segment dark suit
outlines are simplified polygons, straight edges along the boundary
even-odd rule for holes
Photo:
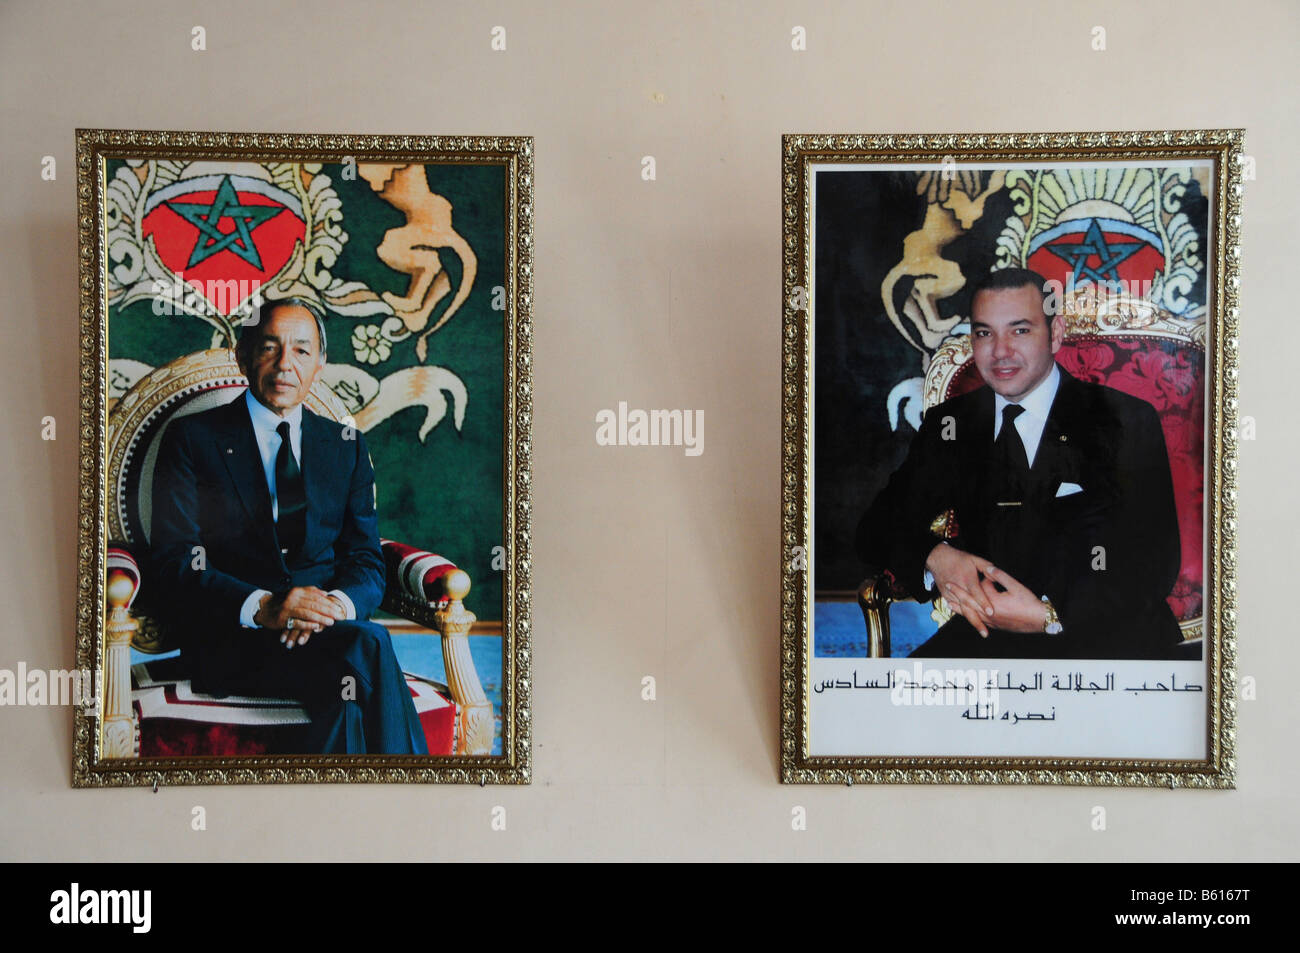
[[[888,569],[911,596],[923,601],[936,597],[923,583],[925,557],[939,541],[929,526],[936,516],[952,508],[958,535],[949,542],[958,548],[985,558],[1055,605],[1064,629],[1060,635],[992,631],[984,640],[961,615],[950,620],[914,655],[955,657],[1173,658],[1182,637],[1166,599],[1180,571],[1180,542],[1168,457],[1158,416],[1150,404],[1107,387],[1079,381],[1063,371],[1031,469],[1019,486],[1020,506],[997,505],[1006,494],[994,450],[994,392],[987,386],[944,402],[928,411],[905,460],[860,522],[857,532],[857,551],[872,567]],[[1083,491],[1057,497],[1061,484],[1076,484]]]
[[[231,403],[173,421],[164,434],[153,476],[150,575],[163,594],[162,612],[179,627],[196,691],[297,697],[313,719],[304,746],[319,752],[427,753],[422,731],[386,629],[367,619],[378,608],[384,593],[384,564],[377,531],[373,473],[363,436],[354,430],[346,440],[343,426],[302,409],[300,467],[307,504],[305,537],[298,551],[284,555],[277,537],[270,494],[243,391]],[[302,585],[343,591],[353,603],[357,620],[339,620],[291,650],[281,645],[277,631],[241,627],[238,617],[246,599],[259,588],[279,592]],[[344,698],[347,677],[353,678],[352,698]],[[203,546],[202,561],[196,563],[195,546]]]

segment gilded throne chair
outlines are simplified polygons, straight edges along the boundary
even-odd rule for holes
[[[101,758],[251,755],[282,752],[288,739],[308,721],[306,713],[294,700],[208,696],[192,691],[183,655],[174,655],[176,637],[148,611],[150,580],[144,570],[149,539],[152,475],[162,435],[171,420],[237,399],[247,384],[230,349],[194,352],[148,373],[108,407],[106,469],[109,504],[103,668]],[[468,633],[476,617],[462,603],[471,585],[468,574],[440,555],[385,538],[381,542],[387,578],[381,609],[439,635],[447,684],[405,674],[431,754],[489,754],[494,739],[494,717],[469,652]],[[324,383],[317,381],[305,402],[310,411],[341,423],[348,411]],[[150,656],[164,656],[132,665],[131,648]]]
[[[1122,295],[1099,295],[1090,287],[1075,292],[1061,307],[1066,324],[1065,340],[1055,360],[1077,379],[1109,386],[1152,403],[1160,417],[1169,457],[1181,543],[1181,567],[1175,586],[1167,599],[1183,634],[1183,651],[1197,658],[1203,638],[1203,545],[1205,345],[1205,324],[1176,320],[1144,300]],[[948,338],[936,351],[925,374],[922,395],[923,413],[945,400],[983,385],[973,360],[969,334]],[[908,598],[885,570],[866,577],[856,592],[867,630],[868,657],[891,657],[890,604]],[[942,595],[933,602],[930,617],[936,628],[953,615]],[[936,540],[943,535],[943,514],[936,514]]]

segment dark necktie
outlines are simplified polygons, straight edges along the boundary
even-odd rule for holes
[[[306,516],[306,500],[301,470],[293,454],[290,437],[290,424],[285,420],[278,425],[277,431],[281,437],[281,443],[276,460],[276,493],[278,510],[277,525],[277,535],[281,546],[287,551],[286,555],[295,554],[302,546],[305,538]]]
[[[1026,450],[1014,420],[1025,411],[1021,405],[1009,404],[1003,408],[1001,427],[993,444],[992,471],[993,507],[989,515],[989,558],[1016,577],[1023,580],[1029,543],[1031,514],[1026,512],[1025,498],[1029,472]]]
[[[1017,427],[1013,423],[1025,411],[1021,405],[1007,404],[1003,409],[1002,425],[995,443],[995,456],[999,463],[1012,473],[1029,469],[1027,453]]]

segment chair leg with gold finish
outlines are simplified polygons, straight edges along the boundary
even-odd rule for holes
[[[124,572],[111,572],[107,581],[108,618],[106,623],[101,716],[101,758],[135,758],[135,716],[132,702],[130,648],[138,626],[128,607],[135,588],[135,581]]]
[[[476,616],[464,607],[462,600],[470,588],[469,575],[458,569],[447,576],[446,587],[449,602],[435,612],[437,627],[441,635],[444,663],[449,690],[459,708],[457,731],[457,754],[490,754],[494,735],[493,708],[482,687],[472,660],[467,636]]]
[[[863,614],[868,634],[868,658],[886,658],[890,656],[890,633],[888,607],[890,600],[887,589],[887,582],[883,576],[865,579],[857,590],[858,602]]]

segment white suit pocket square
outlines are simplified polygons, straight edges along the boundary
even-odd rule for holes
[[[1067,482],[1062,482],[1058,488],[1055,495],[1058,498],[1075,494],[1082,492],[1082,487],[1078,484]]]

